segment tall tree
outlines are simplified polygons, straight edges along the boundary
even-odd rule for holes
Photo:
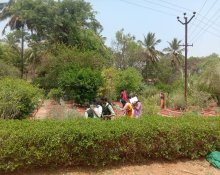
[[[181,40],[179,40],[176,38],[175,38],[170,42],[168,42],[169,45],[170,46],[164,49],[163,50],[163,51],[168,53],[169,56],[171,56],[171,60],[172,64],[175,68],[176,70],[180,70],[181,67],[180,66],[182,58],[182,52],[184,49],[180,47]]]
[[[150,32],[146,35],[148,36],[144,36],[144,40],[142,41],[138,41],[145,47],[144,54],[145,58],[147,62],[150,61],[154,63],[158,61],[159,61],[159,56],[160,52],[155,49],[156,45],[158,45],[161,41],[161,39],[156,39],[155,34],[156,33],[152,33]]]
[[[21,15],[19,10],[13,10],[13,6],[17,3],[18,0],[9,0],[8,4],[4,7],[0,14],[0,21],[2,21],[6,19],[6,18],[10,18],[8,22],[4,28],[2,32],[3,34],[5,33],[5,29],[9,26],[11,30],[21,30],[21,53],[20,51],[21,59],[21,68],[20,66],[21,72],[21,78],[23,77],[24,71],[24,34],[25,20],[22,19],[22,15]]]
[[[156,66],[157,66],[156,64],[159,60],[159,58],[161,54],[162,53],[157,50],[156,51],[156,47],[161,41],[161,39],[156,39],[155,33],[153,33],[149,32],[145,37],[144,35],[144,39],[143,41],[139,41],[140,44],[144,46],[143,53],[142,51],[142,56],[144,67],[143,72],[142,70],[142,74],[147,82],[149,80],[151,79],[154,79]]]
[[[116,39],[113,43],[112,47],[114,54],[114,63],[115,67],[121,70],[124,70],[129,67],[139,67],[143,64],[139,64],[140,61],[138,53],[140,52],[141,46],[135,41],[135,37],[133,35],[129,34],[124,34],[124,29],[120,29],[122,30],[116,32]]]

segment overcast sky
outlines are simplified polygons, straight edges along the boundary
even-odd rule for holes
[[[184,45],[184,37],[185,33],[183,25],[177,21],[177,15],[184,23],[183,14],[185,11],[189,20],[195,10],[197,14],[188,25],[188,44],[193,44],[193,47],[188,47],[188,56],[206,56],[215,53],[220,54],[220,0],[87,0],[85,1],[90,2],[93,8],[97,13],[96,17],[102,25],[104,29],[102,35],[107,38],[106,43],[109,47],[115,38],[115,32],[123,28],[124,28],[125,34],[129,33],[135,36],[138,40],[142,40],[144,35],[145,35],[149,32],[155,33],[156,37],[162,41],[157,47],[158,51],[168,46],[167,41],[171,41],[175,37],[182,41]],[[0,22],[0,30],[2,30],[6,22]],[[0,0],[0,3],[9,1],[7,0]]]

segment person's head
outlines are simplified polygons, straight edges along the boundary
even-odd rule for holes
[[[132,98],[131,97],[130,102],[133,106],[134,105],[138,102],[138,98],[136,96]]]
[[[86,108],[89,108],[90,106],[89,102],[85,102],[84,105]]]
[[[101,104],[100,100],[96,98],[96,99],[93,100],[92,103],[94,106],[100,105]]]
[[[102,97],[101,100],[102,104],[104,104],[108,103],[108,98],[106,97]]]

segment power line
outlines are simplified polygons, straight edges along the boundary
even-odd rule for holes
[[[169,5],[180,9],[184,9],[184,10],[189,12],[193,12],[193,10],[189,9],[179,5],[169,2],[165,0],[157,0],[160,1]],[[201,13],[201,9],[199,12],[198,10],[197,16],[199,16],[203,18],[203,20],[207,20],[206,21],[215,23],[215,25],[216,25],[220,26],[219,24],[216,24],[215,21],[213,21],[207,17],[205,16],[207,15],[202,15]],[[207,0],[206,0],[203,5],[202,8],[203,9],[205,5],[207,2]],[[216,0],[215,4],[217,2]]]
[[[205,0],[205,1],[202,6],[198,12],[198,13],[202,13],[201,12],[203,9],[208,0]],[[194,30],[189,34],[191,35],[195,32],[197,28],[195,26]],[[197,20],[198,16],[197,17],[196,15],[195,20]],[[192,23],[193,26],[194,22],[194,20]],[[202,20],[199,22],[204,22]]]
[[[176,5],[178,4],[171,3],[167,1],[163,0],[158,0],[161,1],[172,6],[177,7],[184,10],[189,12],[193,12],[193,10],[186,8],[182,6]]]
[[[219,36],[217,33],[212,32],[207,29],[207,30],[201,27],[200,28],[204,29],[202,30],[210,34],[219,38],[220,38],[220,34]],[[194,44],[198,39],[195,41],[194,39]],[[192,25],[193,25],[193,24],[192,23]],[[195,25],[195,24],[194,23],[194,25]]]
[[[168,6],[162,5],[162,4],[151,1],[147,0],[141,0],[147,2],[148,3],[156,5],[162,7],[166,7],[164,8],[170,9],[175,11],[180,12],[180,10],[178,10],[175,8],[170,7]]]
[[[174,14],[163,11],[159,10],[149,7],[145,6],[135,3],[125,0],[119,0],[126,3],[132,5],[143,8],[149,9],[149,10],[164,14],[171,16],[177,16]]]
[[[128,4],[138,7],[147,9],[153,11],[164,14],[171,16],[177,16],[171,13],[166,12],[161,10],[156,9],[146,6],[136,3],[125,0],[119,0],[121,1],[127,4]],[[206,31],[208,33],[217,37],[219,37],[219,35],[215,33],[208,30],[209,29],[204,29],[204,27],[200,27],[199,25],[192,24],[193,26],[197,26],[196,27]],[[199,23],[208,24],[202,21],[204,20],[199,20],[198,17],[196,20],[201,22]],[[172,9],[174,8],[170,8],[166,6],[160,5],[162,7],[162,6],[166,8]],[[202,9],[204,8],[205,4],[205,2],[201,8]],[[180,8],[186,9],[186,8],[179,6],[176,7],[182,7]],[[166,2],[169,4],[173,5],[173,3],[170,3]],[[216,29],[214,30],[219,30],[215,27],[212,27]],[[155,4],[159,5],[158,3],[152,3]],[[161,0],[159,1],[163,1],[165,2],[167,1]],[[149,1],[147,2],[151,3],[153,2]],[[209,8],[209,12],[211,9],[212,8]],[[141,0],[144,1],[148,1],[146,0]],[[192,11],[190,10],[188,9],[188,11]],[[207,4],[207,0],[206,0],[206,2]],[[212,21],[208,20],[210,21],[209,23]],[[201,10],[200,11],[201,13]]]
[[[200,29],[200,30],[196,35],[195,34],[193,38],[192,36],[192,41],[194,41],[198,39],[204,32],[205,31],[206,31],[214,24],[211,22],[207,23]],[[219,9],[212,15],[211,19],[215,17],[214,21],[215,20],[220,16],[219,14],[217,17],[217,15],[219,11]]]
[[[196,42],[205,31],[207,32],[209,28],[214,24],[210,23],[207,27],[203,27],[198,34],[199,35],[195,35],[197,36],[193,38],[192,41]],[[208,33],[212,33],[214,35],[218,37],[220,37],[220,35],[210,32]],[[216,18],[217,20],[220,16],[219,14],[217,17],[216,15]],[[217,10],[216,12],[218,12]]]
[[[204,28],[200,27],[200,23],[207,25],[207,23],[203,22],[203,20],[198,19],[198,16],[196,16],[196,20],[200,22],[196,25],[193,23],[195,23],[193,20],[192,24],[194,28],[193,32],[191,32],[191,34],[189,35],[191,35],[197,31],[197,29],[202,28],[202,29]],[[148,3],[156,5],[162,7],[173,10],[173,11],[177,11],[179,12],[179,10],[177,10],[177,9],[166,6],[159,3],[154,2],[147,0],[141,0],[146,2]],[[184,9],[187,9],[181,6],[176,5],[172,3],[170,3],[164,0],[159,0],[161,1],[168,4],[169,5]],[[205,0],[203,4],[199,10],[199,13],[201,13],[207,3],[208,0]],[[216,0],[208,10],[206,13],[206,15],[209,15],[208,14],[217,2]],[[207,32],[218,37],[219,36],[215,33],[211,32],[207,30],[204,31],[208,31]],[[220,31],[218,30],[220,29],[213,26],[213,29]],[[211,22],[210,19],[209,20],[206,16],[206,18],[208,21],[209,24]],[[190,11],[192,10],[188,9],[186,10]],[[200,16],[202,16],[201,14]],[[214,23],[213,24],[214,26]]]
[[[210,7],[206,13],[205,16],[207,16],[213,7],[214,7],[218,0],[215,0],[214,2]],[[193,36],[193,39],[197,37],[201,32],[202,31],[201,29],[198,33]],[[205,24],[207,25],[212,22],[209,21]],[[196,27],[193,33],[195,33],[196,30],[197,32],[197,28]],[[198,24],[197,26],[200,26],[201,22],[199,23]],[[209,18],[212,19],[212,18],[213,17]],[[191,33],[191,35],[192,35],[192,34]]]
[[[201,23],[205,25],[203,26],[207,26],[207,23],[206,23],[201,20],[195,18],[195,20],[199,21]],[[217,32],[219,32],[220,30],[220,28],[218,28],[214,26],[212,26],[212,29],[216,31]],[[203,27],[197,26],[197,25],[192,23],[192,25],[196,26],[201,29]]]

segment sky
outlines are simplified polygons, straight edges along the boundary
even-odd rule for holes
[[[197,13],[188,25],[188,44],[193,44],[193,47],[188,47],[188,56],[207,56],[213,53],[216,53],[220,55],[220,0],[87,0],[85,1],[90,2],[93,8],[97,12],[96,19],[100,22],[104,29],[102,33],[103,36],[107,37],[106,45],[110,46],[112,45],[112,41],[115,40],[115,33],[123,27],[125,35],[129,33],[135,36],[137,40],[143,40],[144,36],[149,32],[155,33],[156,38],[163,40],[155,49],[162,50],[168,46],[168,42],[172,41],[175,36],[178,40],[182,40],[182,44],[185,44],[185,26],[176,20],[178,15],[181,21],[185,23],[183,13],[185,13],[189,21],[194,11]]]
[[[179,40],[182,40],[182,44],[185,44],[185,26],[176,20],[178,15],[183,23],[184,21],[184,17],[183,13],[185,13],[188,20],[192,17],[194,10],[196,13],[195,17],[188,23],[188,44],[193,44],[193,47],[189,46],[188,49],[188,56],[207,56],[213,53],[216,53],[220,55],[220,0],[84,0],[90,3],[95,11],[97,12],[96,19],[100,22],[103,27],[102,36],[107,38],[106,41],[106,45],[112,46],[112,41],[114,41],[116,32],[123,28],[125,35],[129,33],[135,36],[137,40],[143,40],[144,36],[149,32],[155,33],[156,38],[163,41],[155,48],[161,51],[168,46],[168,42],[171,42],[175,37]],[[0,22],[0,30],[1,32],[6,22]],[[7,0],[0,0],[0,3],[9,1]]]

